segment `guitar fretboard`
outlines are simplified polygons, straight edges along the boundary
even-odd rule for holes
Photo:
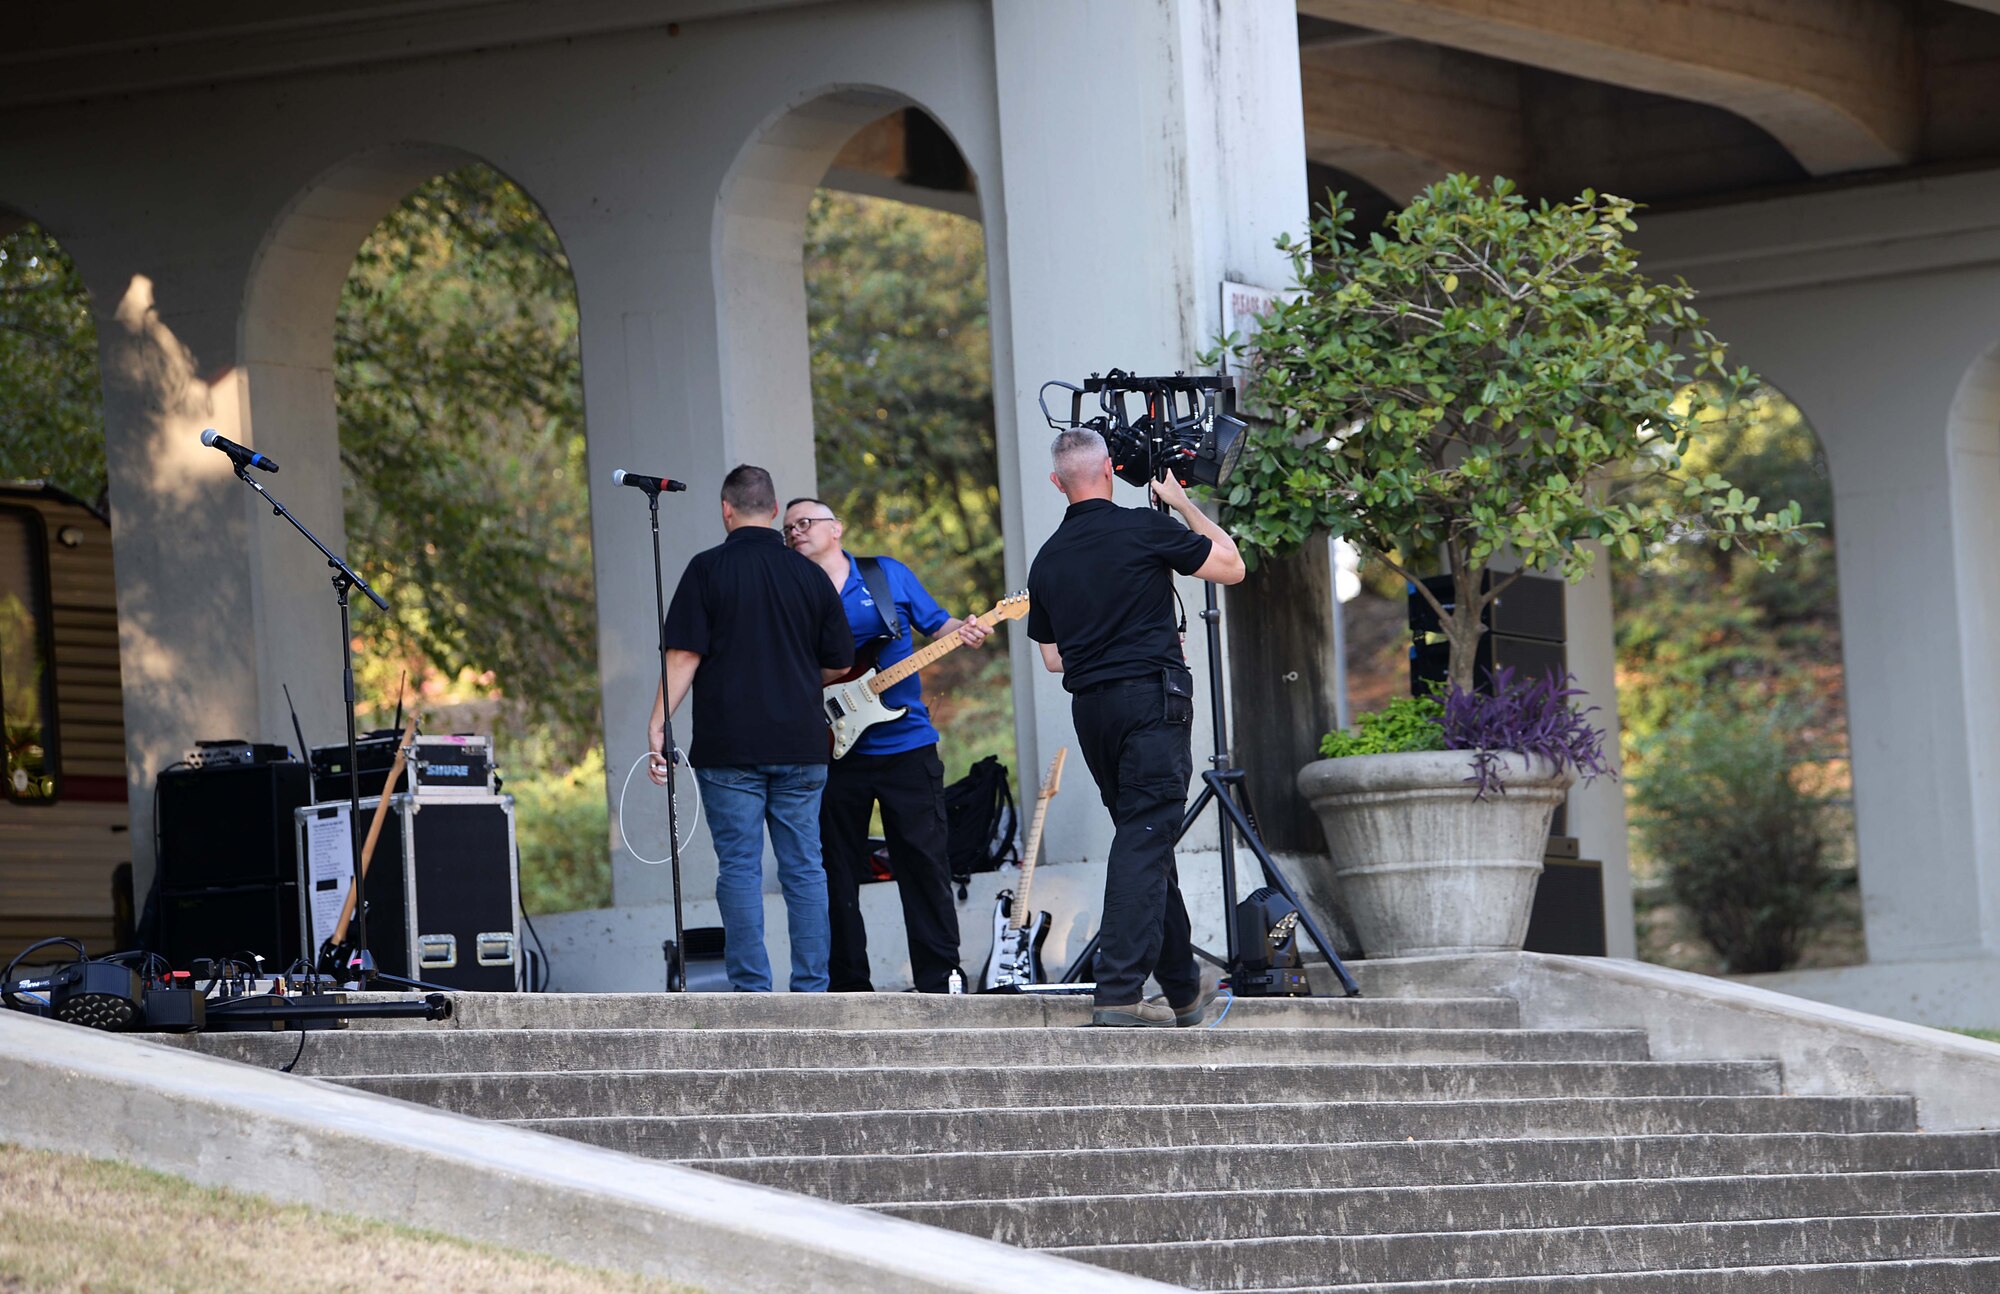
[[[1067,746],[1062,746],[1056,753],[1041,787],[1020,865],[1021,875],[1018,892],[1008,922],[1015,929],[1025,929],[1030,919],[1030,893],[1048,805],[1059,789],[1062,769],[1067,755]]]
[[[1017,894],[1009,920],[1010,926],[1016,929],[1025,929],[1030,915],[1030,893],[1046,814],[1050,796],[1040,797],[1032,819],[1020,866],[1021,874]]]
[[[931,643],[894,665],[878,672],[868,683],[869,690],[879,695],[896,684],[963,645],[963,641],[955,633]],[[1002,618],[994,611],[975,617],[975,622],[990,629]]]

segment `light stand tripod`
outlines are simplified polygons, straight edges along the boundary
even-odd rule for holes
[[[653,560],[655,569],[657,654],[659,659],[663,734],[661,755],[668,763],[667,793],[670,861],[673,893],[674,937],[668,949],[668,992],[686,992],[685,947],[680,848],[677,805],[676,744],[674,739],[666,659],[664,590],[658,513],[660,492],[686,491],[685,484],[665,478],[651,478],[621,471],[614,473],[614,484],[635,486],[645,491],[648,497]]]
[[[352,855],[354,907],[350,923],[351,941],[345,968],[362,989],[379,977],[369,946],[360,830],[358,748],[355,720],[356,692],[353,665],[348,591],[357,587],[384,612],[389,606],[342,558],[331,551],[248,473],[245,463],[236,459],[233,472],[318,549],[334,572],[331,579],[339,609],[343,665],[343,690],[350,796],[349,833]],[[395,977],[385,977],[406,984],[416,983]],[[309,752],[301,751],[301,757],[310,759]]]
[[[1256,829],[1243,770],[1232,765],[1227,743],[1227,710],[1221,659],[1220,613],[1215,582],[1206,581],[1203,619],[1205,624],[1215,753],[1210,757],[1211,769],[1202,773],[1203,790],[1188,809],[1174,840],[1178,843],[1212,802],[1222,817],[1218,830],[1226,944],[1224,968],[1233,983],[1243,970],[1238,931],[1234,839],[1238,835],[1259,861],[1265,881],[1299,912],[1299,922],[1337,976],[1348,997],[1360,996],[1360,988],[1275,862]],[[1081,983],[1100,946],[1095,935],[1062,976],[1064,983]]]

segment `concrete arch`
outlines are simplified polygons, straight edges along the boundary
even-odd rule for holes
[[[335,335],[341,291],[363,242],[400,201],[426,181],[472,163],[494,165],[473,151],[449,145],[405,143],[361,150],[321,170],[272,216],[248,266],[236,341],[240,438],[283,464],[303,466],[280,479],[282,500],[331,548],[345,550],[335,377]],[[302,578],[296,537],[279,535],[251,546],[252,595],[267,611],[257,646],[260,678],[288,680],[310,734],[337,732],[341,714],[339,640],[328,631],[329,601],[323,584]],[[264,731],[289,731],[283,696],[271,687],[261,699]],[[357,619],[377,613],[357,594],[352,600]],[[547,209],[522,185],[550,223]]]
[[[813,462],[810,361],[806,346],[803,244],[810,201],[842,147],[861,129],[889,112],[908,107],[925,112],[966,153],[959,136],[937,112],[911,95],[879,86],[826,84],[792,97],[788,105],[767,116],[738,152],[719,187],[713,236],[725,429],[738,456],[745,461],[808,465]],[[796,476],[797,489],[781,481],[780,494],[817,493],[816,473],[809,470]]]

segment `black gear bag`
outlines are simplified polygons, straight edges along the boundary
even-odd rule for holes
[[[972,873],[997,870],[1003,863],[1020,861],[1017,841],[1018,819],[1007,770],[996,756],[989,755],[973,764],[966,776],[944,788],[948,833],[947,851],[952,878],[959,888],[958,898],[962,901],[968,897],[966,885]]]

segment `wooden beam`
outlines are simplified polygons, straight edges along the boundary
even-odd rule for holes
[[[1311,159],[1362,178],[1399,203],[1453,170],[1523,180],[1529,154],[1524,142],[1517,70],[1508,64],[1418,42],[1401,42],[1389,45],[1312,47],[1301,52],[1307,154]]]
[[[1902,7],[1893,0],[1499,0],[1297,0],[1301,13],[1595,80],[1722,107],[1754,122],[1775,137],[1815,176],[1904,164],[1915,156],[1921,122],[1916,46]]]

